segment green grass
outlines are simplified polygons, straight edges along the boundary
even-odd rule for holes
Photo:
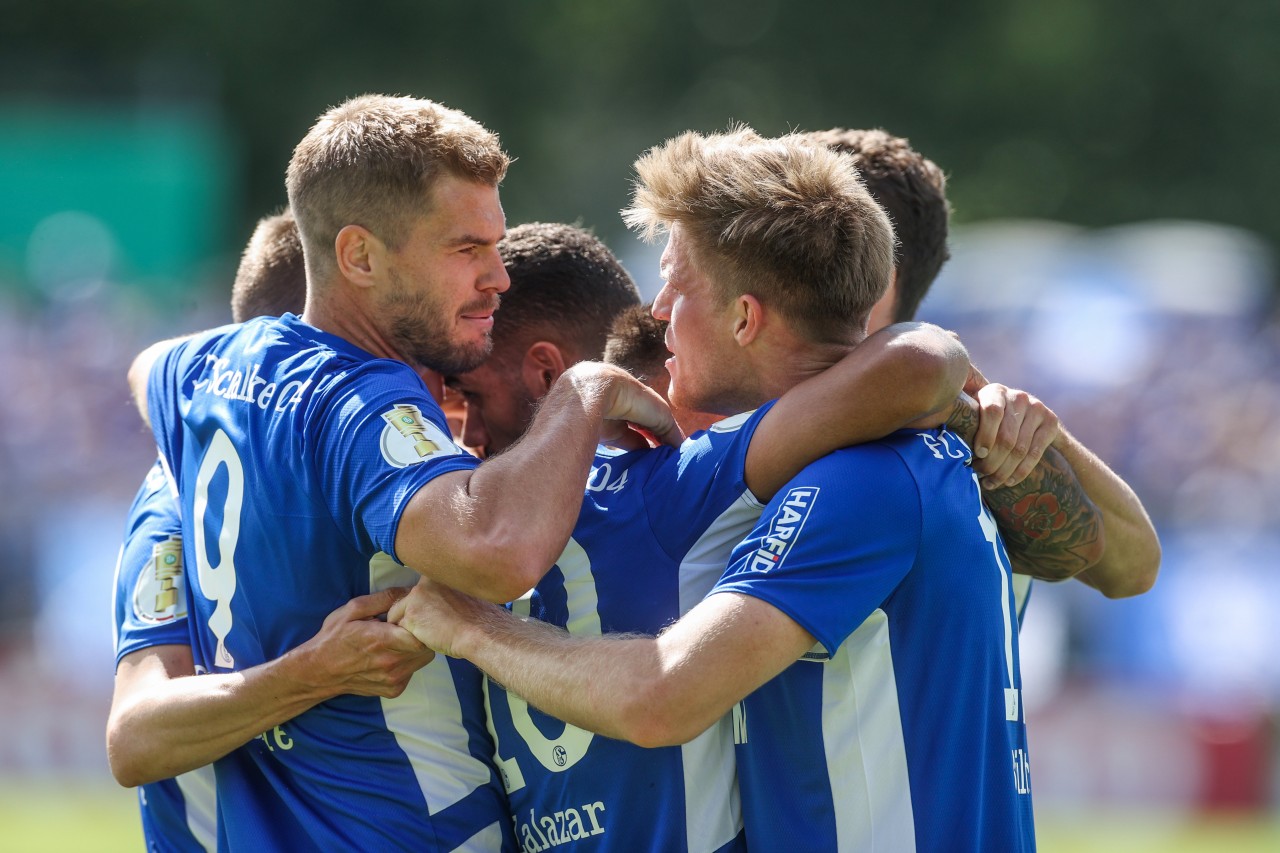
[[[1154,814],[1141,816],[1091,812],[1083,812],[1075,815],[1059,814],[1046,815],[1038,813],[1036,818],[1039,853],[1229,853],[1275,853],[1280,850],[1280,820],[1255,817],[1214,817]]]
[[[100,783],[70,783],[63,781],[24,781],[20,784],[11,779],[0,782],[0,853],[137,853],[144,849],[135,791]]]
[[[18,782],[12,779],[0,782],[0,853],[134,853],[143,849],[135,792],[102,783]],[[1157,814],[1141,816],[1086,812],[1076,814],[1054,813],[1037,813],[1038,845],[1041,853],[1275,853],[1280,850],[1280,819],[1195,817]]]

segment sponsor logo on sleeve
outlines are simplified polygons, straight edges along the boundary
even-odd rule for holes
[[[390,465],[399,468],[419,463],[434,456],[453,455],[462,452],[444,432],[423,416],[421,410],[415,404],[399,404],[381,415],[387,425],[381,434],[380,447],[383,457]]]
[[[768,532],[751,559],[750,570],[757,572],[768,572],[780,567],[794,545],[815,503],[820,490],[816,487],[797,487],[789,491],[783,503],[770,522]]]
[[[139,574],[133,597],[133,609],[138,620],[146,624],[162,624],[185,618],[187,614],[184,587],[182,541],[180,536],[172,536],[154,545],[149,563]]]

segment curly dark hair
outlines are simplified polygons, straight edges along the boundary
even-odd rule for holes
[[[641,302],[635,282],[605,244],[588,231],[570,225],[555,223],[528,223],[511,228],[497,246],[511,280],[510,287],[502,296],[493,331],[495,352],[511,352],[513,345],[521,351],[538,338],[554,342],[576,360],[601,358],[615,316]]]

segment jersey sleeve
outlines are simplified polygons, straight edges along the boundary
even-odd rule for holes
[[[656,465],[645,485],[645,506],[654,535],[669,555],[679,558],[726,509],[738,501],[744,501],[759,509],[761,505],[749,491],[745,482],[745,463],[747,451],[757,426],[773,405],[771,401],[748,415],[725,420],[710,429],[685,441],[676,452],[675,464]]]
[[[179,510],[168,481],[158,462],[153,467],[131,507],[118,560],[114,592],[115,641],[117,662],[130,653],[157,645],[190,645]]]
[[[808,466],[770,501],[750,535],[735,548],[728,568],[711,592],[737,592],[769,602],[807,630],[832,656],[845,639],[888,597],[912,567],[921,540],[922,512],[919,486],[903,461],[893,450],[875,443],[838,451]]]
[[[394,543],[402,513],[416,491],[444,473],[474,469],[480,462],[453,443],[442,411],[408,368],[384,360],[364,363],[334,378],[329,386],[316,394],[302,421],[303,436],[332,518],[364,552],[384,551],[395,558]]]
[[[183,378],[195,368],[199,369],[222,329],[217,329],[177,343],[159,356],[151,368],[146,389],[149,419],[162,462],[173,472],[177,472],[182,448],[181,401]]]

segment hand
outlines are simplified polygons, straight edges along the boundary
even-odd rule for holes
[[[497,607],[423,578],[404,597],[397,601],[388,614],[388,622],[407,630],[420,642],[442,654],[459,658],[457,647],[460,634],[477,620],[484,610]]]
[[[603,383],[606,403],[601,439],[607,441],[618,438],[627,428],[633,428],[660,443],[678,446],[684,438],[667,403],[660,395],[620,368],[596,362],[582,362],[570,369],[582,372]]]
[[[980,475],[983,488],[989,490],[1018,484],[1030,474],[1059,433],[1059,418],[1037,398],[1024,391],[1009,388],[997,383],[985,383],[976,389],[979,412],[978,428],[972,443],[974,450],[974,470]]]
[[[411,676],[434,658],[434,653],[401,627],[380,621],[378,617],[386,612],[408,592],[408,588],[393,588],[355,598],[328,614],[318,634],[291,653],[305,660],[311,678],[318,678],[322,688],[330,695],[348,694],[394,698],[403,693]]]

